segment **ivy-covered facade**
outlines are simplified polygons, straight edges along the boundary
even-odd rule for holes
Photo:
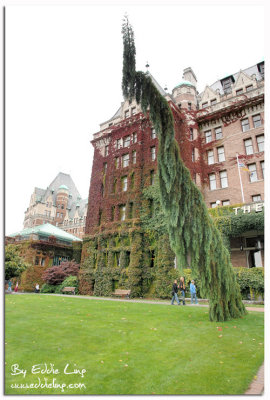
[[[100,131],[93,135],[94,156],[89,194],[86,233],[84,237],[80,278],[80,290],[81,294],[110,295],[118,288],[131,289],[131,297],[154,296],[162,298],[170,296],[172,280],[179,276],[174,253],[171,248],[165,218],[160,206],[160,198],[157,171],[158,139],[148,114],[144,114],[136,101],[125,100],[111,119],[101,124]],[[261,107],[263,101],[261,93],[255,96],[255,86],[261,90],[261,81],[254,83],[254,95],[244,101],[242,97],[238,97],[235,102],[228,107],[225,103],[229,94],[216,94],[219,103],[217,110],[205,108],[204,100],[214,95],[211,87],[207,97],[207,90],[198,97],[196,90],[196,78],[190,67],[184,72],[184,81],[173,89],[172,96],[163,90],[149,72],[146,74],[170,107],[174,121],[175,138],[179,146],[181,157],[190,173],[190,177],[200,190],[207,202],[209,208],[215,203],[218,207],[210,211],[218,227],[221,231],[227,247],[231,252],[233,265],[246,267],[257,266],[245,260],[248,242],[246,238],[255,236],[260,238],[263,234],[263,213],[251,212],[238,219],[253,219],[253,223],[242,225],[242,230],[228,232],[235,223],[233,204],[243,206],[238,182],[233,188],[225,186],[216,188],[221,190],[215,194],[212,190],[211,176],[220,177],[220,185],[224,185],[224,169],[235,176],[237,172],[236,159],[229,160],[234,169],[231,173],[226,159],[222,158],[221,148],[225,146],[226,140],[217,136],[214,141],[217,154],[220,158],[219,162],[209,162],[210,158],[209,136],[205,137],[205,130],[210,131],[220,124],[227,129],[237,123],[241,125],[241,120],[246,114],[245,107]],[[253,192],[249,192],[250,198],[260,191],[263,199],[263,182],[253,185]],[[220,209],[225,210],[229,191],[233,200],[227,208],[227,214],[223,216],[216,215]],[[258,152],[258,165],[262,166],[263,154]],[[190,266],[187,257],[186,263],[181,265],[182,270]],[[221,192],[224,197],[219,208],[218,202]],[[259,226],[253,214],[259,216]],[[233,90],[239,90],[237,84]],[[233,258],[237,261],[234,265]]]

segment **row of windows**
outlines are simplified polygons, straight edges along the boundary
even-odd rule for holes
[[[204,132],[205,136],[206,143],[208,143],[214,140],[218,140],[222,138],[223,136],[222,131],[222,127],[218,127],[214,129],[214,139],[212,130],[208,130]],[[259,114],[252,116],[253,126],[253,128],[257,128],[261,126],[262,124],[261,115]],[[250,129],[249,117],[244,119],[242,119],[241,122],[242,131],[245,132]]]
[[[261,126],[262,125],[261,116],[262,115],[258,114],[253,116],[252,115],[253,127],[253,128],[257,128]],[[242,131],[245,132],[251,129],[250,127],[249,118],[246,118],[241,120]]]
[[[118,213],[119,217],[118,220],[123,221],[127,220],[125,219],[130,219],[134,218],[134,204],[135,203],[132,202],[128,203],[128,208],[126,204],[122,204],[117,206],[112,206],[111,209],[111,221],[114,221],[116,218],[116,207],[118,207]],[[103,212],[101,209],[99,212],[98,221],[98,225],[100,226],[102,222],[103,216]]]
[[[131,109],[128,109],[124,111],[124,117],[126,118],[130,117],[130,115],[132,116],[136,114],[136,107],[131,107]]]
[[[225,169],[224,171],[220,171],[219,174],[220,187],[223,188],[229,187],[228,186],[228,181],[227,172]],[[212,173],[208,175],[209,177],[209,184],[210,190],[216,190],[217,188],[217,183],[216,174],[214,173]]]
[[[215,202],[211,202],[210,204],[211,208],[214,208],[218,206],[218,205],[226,206],[230,205],[230,200],[222,200],[219,205],[218,202],[217,201]],[[261,195],[262,194],[251,195],[252,202],[260,202],[262,200]]]
[[[247,155],[249,155],[254,154],[254,150],[252,138],[251,138],[244,140],[245,150]],[[256,136],[256,140],[258,151],[259,152],[263,152],[264,150],[264,135],[258,135],[260,136]]]
[[[133,163],[131,164],[136,164],[137,160],[137,153],[135,149],[133,152],[132,150],[131,156],[129,153],[123,154],[120,158],[120,156],[115,157],[115,167],[116,169],[128,167],[130,165],[130,161]],[[154,161],[156,160],[156,147],[154,146],[153,145],[150,149],[151,160]],[[106,161],[103,165],[103,173],[106,174],[108,165]]]
[[[219,146],[221,147],[217,147],[217,154],[218,162],[222,162],[225,161],[225,155],[224,146]],[[213,150],[208,150],[207,155],[208,165],[214,164],[215,163],[214,150],[212,149]]]
[[[127,175],[123,176],[120,180],[121,184],[121,191],[125,192],[129,190],[127,189],[131,189],[131,191],[134,187],[135,180],[134,173],[131,173],[129,181]],[[154,185],[155,181],[155,172],[156,171],[152,170],[150,172],[150,185]],[[116,177],[113,182],[112,191],[112,193],[116,193],[118,181]],[[103,198],[104,196],[104,187],[102,183],[101,188],[101,192]]]
[[[254,154],[254,150],[252,138],[244,139],[244,143],[246,155],[249,155]],[[217,151],[217,162],[224,162],[225,160],[225,153],[224,146],[216,147]],[[260,136],[256,136],[256,140],[258,151],[259,152],[263,152],[264,150],[264,135],[258,135]],[[207,151],[207,157],[208,165],[214,164],[216,162],[215,159],[215,151],[216,150],[212,149]]]
[[[245,87],[246,88],[241,88],[235,91],[237,96],[242,94],[245,92],[243,91],[248,92],[254,89],[252,84]],[[231,82],[229,81],[224,81],[224,85],[223,87],[225,92],[229,92],[227,91],[230,90],[231,86]],[[210,100],[210,106],[215,106],[213,105],[217,104],[217,98],[215,98]],[[202,108],[205,108],[209,106],[209,101],[202,103]]]
[[[249,178],[250,182],[254,182],[258,181],[258,178],[257,167],[256,163],[252,163],[247,165],[249,174]],[[227,188],[228,186],[228,181],[227,172],[225,169],[224,171],[220,171],[218,176],[220,183],[220,187],[223,188]],[[216,173],[212,173],[208,175],[209,179],[209,186],[210,190],[216,190],[217,188],[217,177]],[[264,177],[264,161],[261,161],[260,163],[263,179]]]

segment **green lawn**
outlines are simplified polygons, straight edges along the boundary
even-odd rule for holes
[[[264,354],[264,313],[252,312],[243,318],[222,323],[210,322],[208,318],[208,309],[201,307],[184,307],[107,301],[31,294],[27,295],[6,295],[5,341],[6,371],[6,394],[175,394],[243,394],[263,361]],[[32,365],[45,364],[53,364],[54,370],[58,369],[59,373],[39,373],[38,366],[31,372]],[[48,385],[42,388],[15,388],[16,384],[38,384]],[[22,374],[11,375],[12,365],[15,372],[22,369],[27,371],[24,378]],[[48,388],[54,378],[54,386],[66,384],[64,388]],[[68,364],[67,370],[68,374],[64,374],[64,368]],[[84,377],[79,373],[85,368]],[[76,388],[80,383],[86,387]],[[16,371],[14,364],[18,364]]]

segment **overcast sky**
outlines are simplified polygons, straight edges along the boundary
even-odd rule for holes
[[[145,70],[146,60],[150,65],[150,71],[163,88],[166,84],[170,92],[181,81],[184,67],[192,67],[197,77],[199,92],[217,80],[262,61],[264,57],[264,8],[259,5],[203,5],[186,6],[182,5],[172,6],[151,5],[121,6],[68,5],[56,6],[7,6],[6,15],[6,235],[23,229],[24,212],[28,206],[34,186],[46,189],[59,172],[69,173],[83,198],[88,197],[93,151],[90,142],[93,133],[99,131],[99,124],[113,116],[122,101],[121,84],[122,62],[122,47],[121,26],[123,15],[127,12],[135,33],[137,57],[137,69]]]

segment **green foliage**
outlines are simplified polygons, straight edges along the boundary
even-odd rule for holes
[[[62,283],[62,284],[57,286],[55,292],[56,293],[64,293],[63,290],[66,287],[75,287],[75,294],[77,294],[79,293],[78,288],[78,277],[76,276],[68,276]]]
[[[22,257],[20,255],[20,247],[12,244],[8,244],[5,248],[5,280],[10,280],[11,278],[18,277],[29,267],[30,267],[30,264],[26,263]]]
[[[42,285],[40,292],[43,293],[56,293],[56,289],[59,287],[55,285],[51,285],[46,283]]]
[[[264,231],[264,210],[260,212],[242,213],[240,212],[236,215],[232,214],[227,216],[217,217],[215,219],[216,224],[218,228],[222,233],[222,234],[226,235],[230,237],[236,237],[240,235],[244,232],[252,230],[260,231]]]
[[[264,299],[264,268],[247,268],[241,267],[239,268],[234,268],[236,274],[236,278],[241,290],[242,297],[245,299],[252,298],[256,298],[260,294]]]
[[[124,45],[123,62],[123,76],[122,85],[124,97],[130,101],[134,99],[140,104],[144,113],[149,112],[150,119],[157,133],[159,142],[158,161],[159,184],[161,205],[166,218],[171,248],[175,252],[180,270],[187,264],[187,256],[191,258],[191,267],[200,277],[202,285],[202,293],[209,298],[209,320],[221,321],[239,317],[246,313],[241,298],[240,290],[233,272],[229,253],[223,243],[221,234],[210,217],[201,193],[191,179],[189,170],[185,166],[181,158],[178,145],[175,139],[174,122],[171,110],[166,100],[159,92],[151,80],[150,76],[142,72],[136,72],[134,35],[131,26],[126,18],[122,27]]]

